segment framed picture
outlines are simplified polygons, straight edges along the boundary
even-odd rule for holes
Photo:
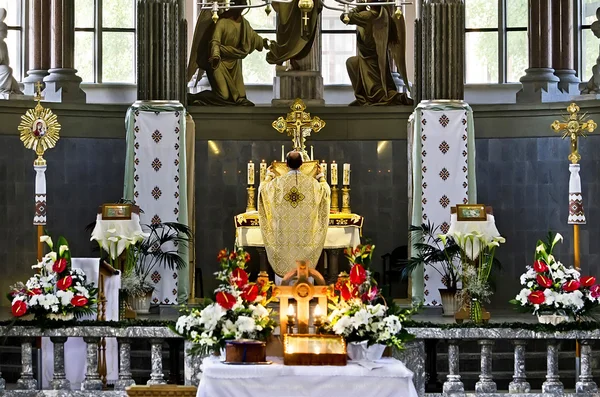
[[[132,206],[128,204],[102,204],[102,220],[131,220]]]
[[[484,204],[468,204],[464,205],[456,205],[457,215],[457,221],[487,221],[487,216],[486,209]]]

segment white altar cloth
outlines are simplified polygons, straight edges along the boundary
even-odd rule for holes
[[[414,374],[407,369],[403,363],[393,358],[385,358],[378,361],[383,367],[370,370],[350,361],[347,366],[285,366],[281,357],[267,357],[274,363],[270,365],[228,365],[221,363],[218,357],[211,356],[204,359],[202,366],[202,378],[198,388],[197,397],[249,397],[253,396],[270,397],[364,397],[368,396],[387,397],[418,397],[412,379]]]

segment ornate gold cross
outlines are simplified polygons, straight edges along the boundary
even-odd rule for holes
[[[597,124],[592,120],[587,120],[587,113],[579,115],[580,107],[574,103],[571,103],[567,109],[569,115],[564,117],[564,122],[556,121],[550,126],[556,132],[563,132],[563,139],[569,138],[571,142],[571,152],[568,157],[572,164],[576,164],[580,161],[581,157],[578,151],[578,137],[586,137],[588,133],[592,133],[597,128]]]
[[[310,113],[305,112],[306,106],[301,99],[296,99],[290,108],[292,111],[288,113],[286,117],[280,117],[272,123],[273,128],[277,130],[280,133],[287,132],[287,135],[292,137],[293,146],[294,150],[301,152],[305,160],[309,157],[305,147],[306,137],[310,136],[311,132],[318,132],[325,127],[326,123],[318,117],[311,118]]]

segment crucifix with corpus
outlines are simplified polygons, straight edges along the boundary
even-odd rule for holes
[[[290,305],[289,299],[293,299],[296,301],[297,321],[298,334],[309,334],[310,302],[314,297],[318,299],[318,310],[324,316],[327,312],[327,299],[331,286],[327,285],[322,275],[317,271],[308,267],[306,261],[297,261],[297,269],[289,272],[284,277],[280,286],[275,287],[275,293],[280,301],[280,334],[288,333],[288,316],[293,316],[292,311],[289,309]],[[309,277],[313,277],[314,285],[310,282]],[[294,285],[290,285],[293,281]]]
[[[313,132],[317,133],[327,124],[323,120],[316,116],[312,118],[309,112],[305,112],[306,106],[301,99],[296,99],[289,109],[293,110],[287,114],[285,118],[281,116],[271,124],[279,133],[287,132],[288,136],[292,137],[293,149],[301,153],[304,161],[310,160],[309,156],[306,150],[305,142],[307,137]]]

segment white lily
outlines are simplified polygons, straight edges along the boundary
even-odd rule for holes
[[[507,241],[506,240],[504,237],[500,236],[495,236],[497,237],[493,237],[493,241],[495,241],[501,244],[503,244]]]
[[[116,233],[116,229],[114,228],[109,228],[111,229],[107,229],[106,232],[107,233],[111,234],[115,234]]]
[[[487,248],[499,247],[500,245],[501,244],[497,241],[492,241],[487,244]]]
[[[59,248],[59,255],[62,256],[63,256],[64,252],[69,251],[69,247],[66,245],[61,245]]]
[[[448,238],[449,237],[445,234],[441,234],[437,236],[440,238],[440,239],[443,245],[445,246],[447,242]]]
[[[40,237],[40,242],[45,243],[52,249],[53,247],[53,242],[50,236],[44,235]]]
[[[559,241],[562,242],[563,242],[563,236],[559,233],[557,233],[552,243],[552,247],[554,247]]]
[[[536,253],[545,253],[545,246],[542,244],[541,244],[536,247]]]

